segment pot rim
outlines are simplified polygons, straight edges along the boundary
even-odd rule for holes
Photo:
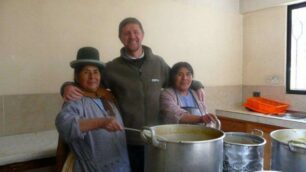
[[[260,136],[253,134],[242,132],[225,132],[225,138],[227,134],[228,135],[233,135],[245,137],[256,138],[254,139],[259,140],[260,143],[249,144],[239,143],[235,143],[226,141],[226,139],[224,139],[224,144],[225,144],[240,146],[256,147],[265,145],[266,143],[266,139]]]
[[[181,141],[165,140],[157,137],[157,139],[159,142],[166,143],[184,144],[199,144],[211,142],[215,142],[220,140],[224,141],[223,140],[225,136],[225,133],[221,130],[204,126],[195,125],[191,124],[161,124],[163,125],[158,125],[150,127],[151,128],[156,129],[154,128],[161,127],[173,126],[192,127],[198,127],[200,128],[213,130],[220,133],[220,136],[219,136],[215,138],[206,140],[190,141]]]
[[[275,130],[270,133],[270,138],[271,136],[272,140],[276,141],[285,145],[288,145],[288,142],[291,140],[295,140],[293,139],[287,140],[283,140],[276,137],[275,135],[278,133],[287,132],[285,131],[289,132],[298,131],[302,131],[306,133],[306,129],[277,129],[279,130]]]

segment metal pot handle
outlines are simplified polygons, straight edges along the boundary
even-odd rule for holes
[[[216,124],[215,128],[219,130],[221,129],[221,123],[219,119],[217,119],[215,123]]]
[[[262,137],[263,137],[264,133],[262,130],[258,129],[253,129],[251,132],[251,134],[256,135]]]
[[[306,153],[306,146],[305,147],[297,146],[299,144],[306,145],[306,143],[306,142],[301,141],[297,140],[292,140],[288,141],[289,150],[293,152]]]
[[[143,131],[141,133],[142,138],[147,142],[150,140],[153,146],[157,147],[161,149],[166,149],[166,143],[159,142],[156,137],[155,132],[155,130],[151,127],[144,127]],[[151,137],[149,137],[145,134],[145,130],[149,130],[151,134]]]

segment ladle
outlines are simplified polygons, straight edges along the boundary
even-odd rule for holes
[[[125,127],[124,129],[128,131],[130,131],[139,132],[144,139],[145,137],[146,141],[148,136],[147,135],[147,134],[144,133],[144,130],[141,130],[133,128]],[[167,141],[167,139],[161,136],[156,135],[158,136],[155,137],[159,140],[163,141]]]

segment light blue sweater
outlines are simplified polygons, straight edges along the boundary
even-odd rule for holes
[[[102,118],[111,117],[105,111],[96,104],[92,98],[84,97],[81,100],[66,102],[56,119],[56,126],[59,133],[69,145],[70,148],[77,157],[74,167],[74,172],[129,172],[130,168],[129,163],[126,145],[125,131],[115,132],[109,132],[103,129],[99,129],[87,132],[81,132],[79,126],[79,119]],[[121,117],[117,109],[114,104],[110,102],[115,114],[115,117],[123,126]]]

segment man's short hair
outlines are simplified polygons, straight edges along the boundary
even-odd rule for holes
[[[138,19],[131,17],[129,17],[124,19],[120,22],[119,27],[119,38],[123,28],[124,27],[128,24],[138,24],[142,32],[144,33],[144,31],[141,23]]]

